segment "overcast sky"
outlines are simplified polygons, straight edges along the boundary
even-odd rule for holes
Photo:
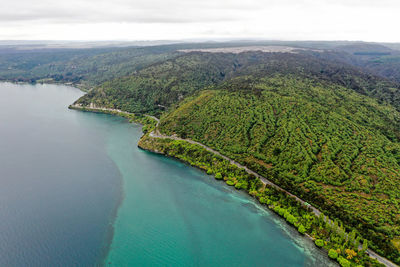
[[[23,40],[162,40],[204,38],[208,39],[225,38],[248,38],[298,40],[354,40],[400,42],[400,0],[394,0],[0,0],[0,40],[18,39]]]

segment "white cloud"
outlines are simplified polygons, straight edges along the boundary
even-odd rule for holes
[[[66,40],[70,39],[81,40],[141,40],[203,38],[250,38],[320,40],[333,40],[400,41],[400,37],[395,30],[400,23],[400,2],[392,0],[265,0],[111,0],[71,0],[67,1],[43,0],[0,0],[0,39],[57,39]]]

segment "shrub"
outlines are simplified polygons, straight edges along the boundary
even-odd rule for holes
[[[263,197],[261,197],[260,196],[259,201],[261,204],[266,204],[267,202],[267,198]]]
[[[250,193],[249,194],[254,197],[257,193],[257,191],[256,190],[252,190],[248,192]]]
[[[279,213],[279,210],[282,209],[278,206],[275,205],[274,204],[273,209],[276,213]]]
[[[231,186],[235,185],[235,182],[232,180],[228,180],[226,181],[227,185]]]
[[[235,186],[236,189],[240,190],[242,186],[242,184],[240,183],[236,183]]]
[[[208,169],[207,172],[208,175],[210,175],[214,172],[210,169]]]
[[[321,248],[322,247],[324,246],[324,241],[322,239],[319,239],[315,240],[315,245]]]
[[[338,259],[339,264],[343,267],[350,267],[351,265],[351,263],[346,259],[340,256]]]
[[[305,227],[301,224],[298,226],[298,231],[300,234],[304,234],[306,231]]]
[[[291,224],[295,224],[297,222],[297,218],[291,214],[289,214],[286,216],[286,220]]]
[[[217,173],[215,176],[215,179],[220,180],[223,178],[221,173]]]
[[[282,216],[284,215],[286,210],[284,208],[280,208],[278,211],[279,215]]]
[[[332,259],[337,259],[338,255],[337,251],[334,249],[330,249],[328,253],[328,256]]]

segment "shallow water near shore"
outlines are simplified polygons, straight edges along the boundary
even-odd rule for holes
[[[0,266],[7,266],[160,266],[336,266],[309,241],[279,218],[256,203],[248,196],[192,167],[175,160],[141,150],[136,146],[141,134],[141,127],[115,116],[70,110],[65,108],[83,93],[72,87],[53,85],[17,85],[4,83],[0,87]]]
[[[199,170],[173,159],[138,149],[136,144],[141,134],[139,126],[125,125],[132,130],[113,136],[113,141],[108,142],[109,154],[119,168],[123,178],[124,198],[114,225],[114,238],[105,264],[109,266],[126,266],[131,263],[140,266],[328,266],[336,266],[309,241],[279,218],[259,205],[247,195],[230,187]]]

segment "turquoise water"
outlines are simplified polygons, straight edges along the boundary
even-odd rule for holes
[[[284,222],[257,204],[245,194],[230,187],[199,170],[186,165],[176,160],[138,149],[136,145],[141,135],[140,126],[131,124],[124,124],[114,131],[119,133],[111,136],[106,150],[119,168],[123,178],[124,197],[114,224],[114,235],[110,251],[105,263],[110,266],[278,266],[336,266],[316,248],[312,242],[301,236]]]
[[[69,110],[65,107],[83,93],[73,88],[53,85],[22,85],[0,84],[0,266],[96,266],[102,263],[107,266],[325,266],[334,265],[311,242],[300,235],[279,218],[262,208],[246,195],[218,181],[200,171],[175,160],[137,149],[137,142],[141,135],[140,126],[128,123],[123,119],[107,115]]]

